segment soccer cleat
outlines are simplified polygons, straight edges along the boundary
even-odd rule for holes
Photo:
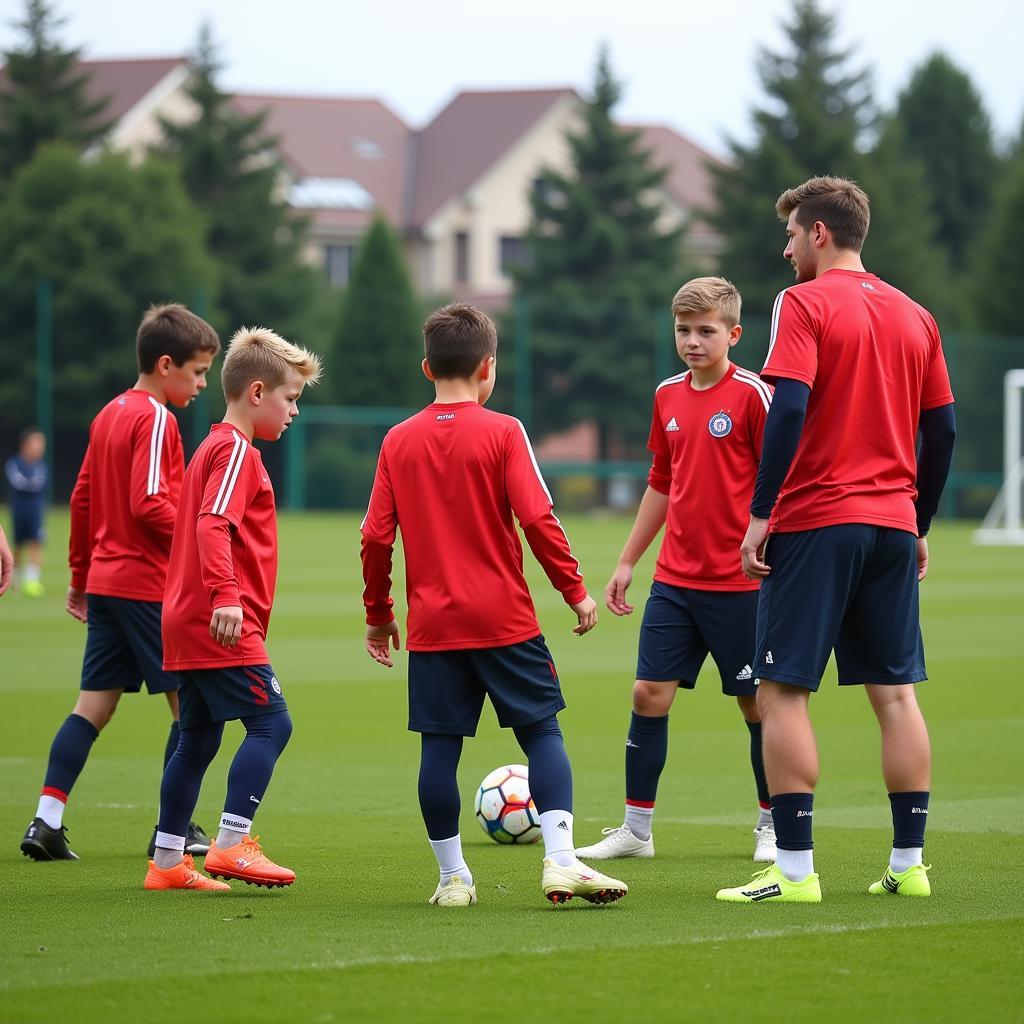
[[[810,873],[801,882],[794,882],[788,879],[776,865],[776,863],[755,874],[750,883],[744,886],[719,890],[715,897],[721,901],[744,903],[771,902],[795,902],[820,903],[822,898],[819,877],[816,873]]]
[[[230,885],[207,877],[195,869],[192,855],[185,854],[182,862],[171,868],[164,869],[157,867],[151,859],[143,887],[147,890],[160,890],[183,889],[218,891],[230,891]]]
[[[78,856],[68,847],[65,827],[52,830],[41,818],[35,817],[28,827],[20,845],[21,852],[26,856],[36,861],[71,860],[79,860]]]
[[[625,824],[616,828],[604,828],[601,834],[606,837],[594,845],[574,850],[577,857],[587,860],[597,860],[633,857],[642,858],[654,857],[653,833],[647,840],[640,840],[632,831],[629,825]]]
[[[475,886],[468,884],[458,875],[454,875],[444,884],[439,883],[434,894],[428,902],[441,907],[464,907],[478,903]]]
[[[210,840],[202,829],[195,822],[190,822],[186,834],[185,852],[194,856],[205,856],[210,846]],[[147,855],[151,860],[155,855],[158,826],[154,826],[153,833],[147,851]]]
[[[902,872],[894,873],[887,867],[882,878],[869,886],[868,893],[877,894],[887,893],[893,895],[905,896],[926,897],[931,895],[931,889],[927,874],[931,867],[922,864],[914,865]]]
[[[629,890],[625,883],[597,872],[578,861],[567,867],[560,866],[550,859],[544,859],[543,864],[541,884],[545,897],[555,905],[568,902],[574,895],[594,904],[604,904],[614,902],[626,895]]]
[[[295,880],[295,872],[270,861],[263,852],[257,837],[245,836],[240,843],[223,850],[219,849],[215,841],[211,842],[205,861],[205,869],[213,877],[239,880],[249,884],[271,888],[291,885]]]
[[[774,863],[777,855],[776,834],[772,824],[754,828],[755,846],[753,857],[753,862],[764,863]]]

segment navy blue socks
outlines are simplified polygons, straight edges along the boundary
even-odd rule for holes
[[[216,755],[222,739],[224,723],[218,722],[180,729],[180,740],[165,768],[161,784],[158,832],[168,836],[184,838],[197,802],[204,774]],[[163,838],[158,835],[158,847]]]
[[[163,764],[165,769],[177,747],[180,731],[180,722],[176,720],[172,722],[165,748]]]
[[[238,831],[233,824],[224,824],[226,818],[245,823],[247,827],[241,831],[247,831],[268,787],[276,764],[292,733],[292,721],[288,712],[284,710],[267,714],[250,716],[241,720],[246,730],[246,734],[230,766],[227,783],[227,790],[221,827]]]
[[[78,714],[71,714],[63,723],[54,738],[50,751],[43,792],[66,801],[84,766],[99,732],[91,722]]]
[[[460,736],[423,733],[421,737],[421,756],[418,786],[420,807],[429,838],[433,841],[447,840],[459,835],[459,817],[461,806],[457,777],[457,771],[464,738]],[[460,847],[457,859],[462,859]]]
[[[552,716],[542,721],[514,728],[514,734],[528,761],[530,792],[539,814],[554,810],[572,812],[573,786],[571,766],[565,750],[563,737],[556,718]]]

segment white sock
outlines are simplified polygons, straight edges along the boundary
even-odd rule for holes
[[[788,880],[795,882],[803,881],[809,874],[813,873],[813,850],[804,850],[798,851],[782,849],[777,849],[776,863],[779,869]]]
[[[756,827],[759,829],[768,826],[773,826],[773,819],[770,807],[768,808],[764,808],[758,805],[759,815]]]
[[[178,836],[157,831],[155,842],[156,847],[153,860],[156,867],[166,870],[173,867],[182,862],[186,840],[186,836]]]
[[[219,850],[228,849],[240,843],[246,835],[250,833],[252,826],[252,820],[224,812],[220,821],[216,843]]]
[[[628,826],[634,835],[643,842],[651,837],[654,808],[641,807],[626,802],[624,824]]]
[[[442,840],[428,840],[437,860],[440,872],[440,881],[442,885],[446,884],[453,876],[457,875],[468,885],[473,885],[473,877],[465,861],[461,844],[461,835],[457,834],[450,838]]]
[[[900,873],[913,866],[923,864],[923,848],[905,848],[899,849],[893,848],[890,855],[889,868],[892,873]]]
[[[35,817],[41,818],[48,827],[56,830],[61,828],[63,815],[66,803],[56,798],[48,795],[41,795]]]
[[[24,568],[24,581],[34,583],[40,581],[41,577],[40,567],[30,564]]]
[[[545,848],[545,858],[553,860],[560,867],[567,867],[576,862],[573,837],[573,813],[562,810],[552,810],[540,813],[540,822]]]

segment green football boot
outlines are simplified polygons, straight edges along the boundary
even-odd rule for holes
[[[892,895],[926,897],[931,895],[931,889],[927,874],[930,869],[931,865],[914,865],[902,872],[894,873],[887,867],[882,878],[869,886],[868,892],[872,894],[880,894],[887,893]]]
[[[794,882],[788,879],[779,869],[775,863],[755,874],[750,883],[744,886],[720,889],[715,897],[721,901],[744,903],[771,902],[787,902],[820,903],[822,898],[819,877],[816,873],[810,873],[802,881]]]

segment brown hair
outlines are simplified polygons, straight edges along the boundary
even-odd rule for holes
[[[433,312],[423,325],[425,359],[434,377],[442,379],[469,379],[482,361],[495,354],[497,346],[497,331],[494,323],[488,315],[474,306],[462,303],[451,303]]]
[[[212,326],[181,304],[152,305],[143,317],[138,329],[136,341],[137,360],[139,372],[145,374],[152,373],[160,356],[169,355],[175,365],[180,367],[201,352],[207,352],[216,357],[221,347],[217,333]]]
[[[869,197],[853,180],[839,177],[822,176],[812,178],[800,185],[782,193],[776,203],[776,210],[781,220],[786,220],[793,210],[797,210],[797,224],[806,229],[819,220],[828,228],[837,247],[860,252],[867,236],[870,218]]]
[[[320,378],[322,367],[319,357],[305,348],[292,344],[269,329],[261,327],[248,328],[243,327],[236,332],[230,341],[221,372],[221,381],[225,398],[229,401],[239,398],[253,381],[260,380],[269,389],[276,388],[285,382],[290,369],[301,375],[305,383],[315,385]]]
[[[735,285],[723,278],[710,276],[692,279],[683,285],[676,293],[672,300],[671,311],[673,315],[712,312],[717,313],[730,329],[740,322],[741,304],[741,296]]]

